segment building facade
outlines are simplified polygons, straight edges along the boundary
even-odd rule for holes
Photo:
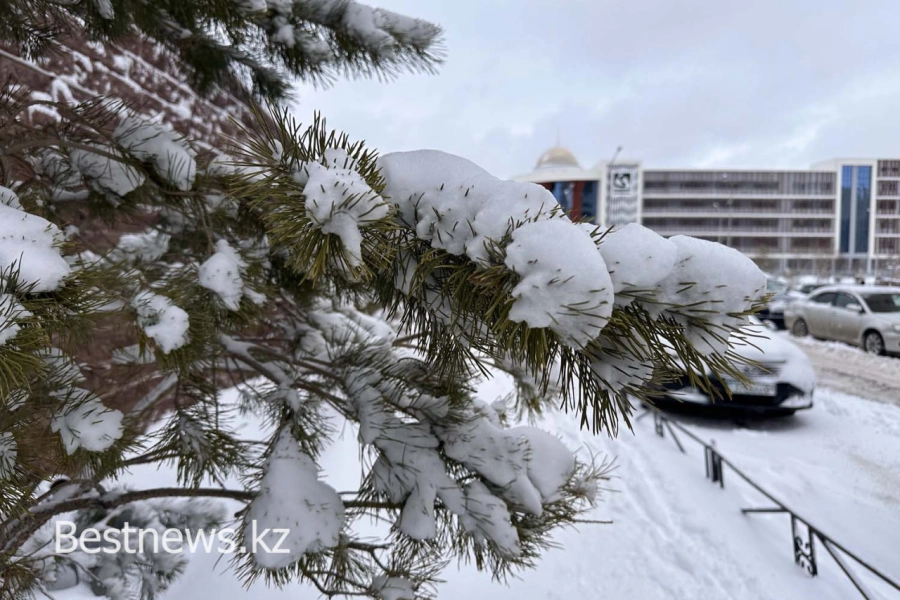
[[[541,157],[535,170],[516,179],[539,183],[550,189],[575,218],[584,218],[605,227],[637,222],[666,237],[681,234],[719,242],[749,255],[764,269],[773,273],[896,277],[900,272],[900,160],[838,159],[817,164],[808,170],[677,169],[647,169],[639,161],[621,160],[583,169],[572,154],[564,148],[552,148]]]

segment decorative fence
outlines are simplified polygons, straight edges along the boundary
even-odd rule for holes
[[[704,448],[704,456],[707,479],[725,488],[725,472],[726,468],[772,502],[776,506],[741,508],[743,514],[766,513],[784,513],[790,516],[794,561],[812,576],[816,576],[820,570],[817,555],[817,542],[826,550],[844,574],[866,600],[878,600],[867,588],[853,569],[854,563],[891,588],[900,593],[900,583],[886,575],[834,540],[775,497],[758,483],[753,480],[719,452],[713,444],[704,440],[656,408],[645,406],[646,411],[636,417],[638,421],[649,415],[653,416],[655,433],[663,438],[667,430],[671,438],[682,453],[687,453],[675,430]]]

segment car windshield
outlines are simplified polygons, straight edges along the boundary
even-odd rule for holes
[[[870,310],[874,313],[885,313],[900,312],[900,292],[896,293],[881,293],[871,294],[863,296]]]
[[[767,292],[781,293],[787,290],[787,284],[771,278],[767,278]]]

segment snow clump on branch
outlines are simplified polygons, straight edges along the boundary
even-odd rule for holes
[[[744,321],[731,315],[748,311],[765,292],[765,277],[751,260],[735,250],[714,243],[683,236],[666,239],[637,224],[611,230],[596,243],[590,233],[595,227],[573,222],[559,212],[554,195],[538,184],[498,180],[466,159],[431,150],[384,154],[378,163],[386,184],[382,195],[397,206],[400,221],[414,230],[418,238],[457,256],[465,255],[481,267],[493,265],[487,244],[510,239],[505,248],[505,265],[520,277],[509,318],[535,328],[550,328],[570,347],[581,348],[599,337],[615,306],[625,306],[637,300],[656,318],[664,313],[684,325],[688,336],[702,353],[724,352],[728,335],[710,334],[710,330],[739,327]]]
[[[71,270],[68,264],[62,257],[58,247],[64,240],[64,236],[57,226],[38,216],[28,213],[21,209],[17,196],[6,188],[0,188],[4,199],[0,206],[0,279],[5,279],[13,272],[17,272],[19,286],[32,286],[31,292],[44,292],[56,290]]]
[[[120,145],[138,160],[151,163],[158,176],[179,190],[186,191],[192,188],[196,172],[195,152],[183,137],[168,127],[161,124],[153,123],[136,116],[127,116],[121,120],[113,135]]]
[[[51,430],[59,433],[66,450],[70,455],[80,448],[94,452],[101,452],[109,448],[122,434],[122,424],[123,414],[117,410],[107,408],[98,399],[91,399],[58,415],[51,423]]]
[[[324,163],[310,162],[304,165],[303,172],[298,175],[306,180],[303,192],[306,197],[306,212],[311,221],[324,232],[337,235],[343,244],[345,260],[350,267],[357,267],[362,263],[361,248],[362,237],[360,229],[387,216],[389,207],[369,186],[359,173],[354,169],[355,161],[340,149],[327,149]]]
[[[267,568],[283,568],[294,563],[307,553],[316,553],[338,545],[345,516],[343,503],[335,490],[318,479],[318,468],[311,458],[301,451],[298,443],[286,429],[278,435],[267,462],[258,497],[250,504],[246,518],[245,538],[254,539],[253,528],[260,532],[270,529],[288,529],[287,536],[280,542],[280,552],[266,552],[263,548],[276,548],[280,537],[278,533],[261,535],[259,548],[251,548],[257,565]]]
[[[216,244],[216,252],[199,267],[199,282],[201,286],[216,293],[228,309],[237,312],[244,294],[244,286],[241,273],[245,270],[247,265],[236,251],[224,240],[219,240]]]
[[[185,345],[188,341],[189,317],[184,310],[176,306],[166,297],[150,292],[142,292],[134,300],[132,304],[137,312],[138,322],[147,336],[153,339],[164,353],[168,353]]]

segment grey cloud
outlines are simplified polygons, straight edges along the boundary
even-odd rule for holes
[[[441,23],[447,31],[448,62],[437,77],[406,75],[390,85],[361,81],[339,82],[331,91],[302,90],[297,110],[302,117],[320,108],[333,124],[385,151],[435,147],[466,156],[504,178],[531,169],[538,155],[560,136],[586,166],[607,158],[620,143],[627,154],[654,166],[806,167],[813,162],[839,155],[900,155],[900,121],[894,116],[900,103],[896,57],[900,55],[900,36],[896,36],[896,4],[887,1],[761,0],[750,2],[727,0],[586,1],[566,0],[469,0],[417,2],[410,0],[374,0],[381,6]]]

